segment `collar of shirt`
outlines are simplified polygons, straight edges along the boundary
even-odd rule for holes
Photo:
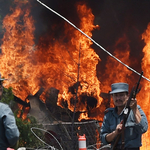
[[[125,107],[122,111],[118,116],[117,110],[118,110],[116,106],[113,111],[113,115],[116,117],[123,116],[123,114]]]

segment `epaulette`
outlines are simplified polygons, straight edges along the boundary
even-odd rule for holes
[[[115,109],[113,108],[107,108],[104,113],[105,114],[106,114],[110,111],[113,111]]]

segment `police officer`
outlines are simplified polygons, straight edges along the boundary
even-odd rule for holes
[[[1,102],[0,103],[0,150],[5,150],[9,147],[15,147],[18,141],[19,137],[19,132],[14,115],[12,111],[8,105]],[[3,87],[1,83],[3,79],[0,78],[0,99],[1,99],[3,91]]]
[[[111,85],[111,91],[110,93],[112,96],[115,108],[108,108],[105,113],[102,126],[101,128],[101,132],[100,136],[101,138],[101,142],[104,144],[110,144],[110,142],[113,148],[113,146],[117,136],[120,134],[122,135],[118,142],[115,148],[115,150],[121,150],[122,148],[122,140],[123,138],[125,142],[124,147],[125,150],[139,150],[141,145],[142,145],[141,140],[141,138],[142,134],[146,132],[148,128],[148,124],[147,119],[145,114],[139,105],[137,105],[137,100],[132,98],[131,101],[130,106],[131,110],[125,125],[125,129],[124,130],[122,122],[123,118],[123,112],[127,103],[129,97],[128,94],[128,89],[129,87],[127,83],[115,83]]]

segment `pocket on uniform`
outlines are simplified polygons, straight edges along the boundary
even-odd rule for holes
[[[126,136],[128,140],[132,140],[137,138],[137,133],[135,132],[133,127],[127,127],[125,131],[125,136]]]

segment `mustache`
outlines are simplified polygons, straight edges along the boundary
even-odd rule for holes
[[[114,102],[124,102],[120,99],[119,99]]]

